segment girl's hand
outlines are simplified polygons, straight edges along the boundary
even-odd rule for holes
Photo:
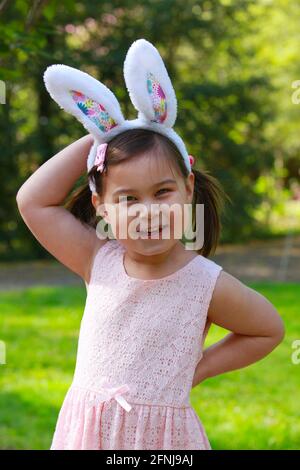
[[[77,180],[87,170],[87,156],[94,139],[92,135],[88,134],[65,148],[42,165],[28,178],[18,191],[16,199],[19,211],[24,221],[38,241],[55,257],[70,269],[82,277],[89,284],[91,266],[95,252],[106,241],[98,239],[95,229],[83,224],[66,209],[60,206],[64,201]]]
[[[279,314],[273,305],[263,296],[224,271],[221,271],[215,287],[208,311],[208,321],[232,331],[223,338],[203,351],[203,356],[197,365],[193,380],[193,386],[210,377],[247,366],[261,359],[271,352],[283,339],[285,333],[284,324]]]

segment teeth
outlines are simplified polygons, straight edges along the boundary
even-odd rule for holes
[[[148,233],[146,234],[150,233],[154,233],[160,230],[158,229],[154,230],[152,232],[150,231],[141,231],[141,233]]]
[[[140,233],[149,235],[155,233],[159,232],[160,228],[159,226],[158,228],[152,231],[153,232],[149,231],[140,231]],[[162,227],[161,229],[162,231],[164,227]]]
[[[156,233],[160,230],[158,228],[158,230],[150,232],[139,232],[143,234],[148,234],[148,235]]]

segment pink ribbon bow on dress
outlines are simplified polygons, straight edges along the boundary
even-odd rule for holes
[[[108,143],[103,143],[99,145],[98,144],[96,156],[95,160],[94,165],[98,165],[97,167],[97,171],[103,171],[106,154],[106,150],[108,145]]]
[[[100,403],[113,398],[128,412],[131,410],[131,406],[122,395],[130,390],[129,386],[127,384],[123,384],[119,386],[113,387],[111,386],[106,377],[104,377],[102,381],[102,385],[98,392],[95,392],[95,396],[89,400],[88,405],[89,408]]]

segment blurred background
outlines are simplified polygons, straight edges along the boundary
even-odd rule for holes
[[[81,69],[100,80],[114,92],[127,119],[134,119],[137,114],[129,99],[123,76],[123,63],[128,49],[134,40],[144,37],[157,47],[165,63],[177,96],[178,114],[175,127],[196,159],[196,167],[204,168],[219,179],[232,202],[225,207],[220,245],[212,258],[228,272],[267,297],[277,308],[286,325],[286,335],[282,343],[267,357],[247,368],[210,379],[191,391],[191,401],[206,429],[213,449],[300,449],[300,413],[298,396],[300,384],[300,354],[295,354],[295,341],[300,339],[300,119],[297,90],[300,86],[299,39],[300,5],[297,0],[184,0],[127,0],[113,1],[1,0],[0,5],[1,38],[0,49],[0,143],[1,147],[0,226],[0,449],[49,449],[59,410],[73,375],[79,329],[85,301],[86,289],[81,279],[58,263],[36,240],[19,215],[16,203],[16,193],[25,180],[42,164],[61,149],[85,134],[80,123],[59,108],[46,91],[42,75],[49,64],[60,63]],[[219,339],[227,332],[214,325],[208,334],[207,346]]]

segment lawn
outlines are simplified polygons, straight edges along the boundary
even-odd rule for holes
[[[86,292],[85,287],[45,287],[28,288],[20,291],[0,293],[0,307],[1,311],[0,338],[6,345],[6,363],[1,365],[0,385],[1,389],[0,412],[0,449],[49,449],[59,410],[74,373],[79,329],[85,301]],[[191,402],[204,425],[213,449],[300,449],[300,410],[299,401],[300,379],[300,366],[292,363],[292,342],[300,337],[300,297],[298,284],[286,284],[248,283],[251,287],[265,295],[277,308],[284,320],[286,327],[286,338],[271,354],[254,365],[207,380],[191,391]],[[222,337],[226,331],[214,325],[210,330],[205,347]]]

